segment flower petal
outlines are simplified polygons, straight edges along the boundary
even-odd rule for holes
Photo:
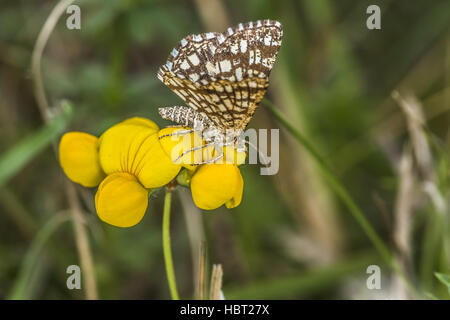
[[[134,117],[125,120],[118,124],[120,125],[124,124],[131,125],[136,125],[141,126],[152,129],[155,131],[159,130],[159,129],[158,125],[154,122],[148,119],[139,117]]]
[[[242,198],[243,186],[243,180],[240,172],[237,166],[232,164],[210,164],[206,165],[202,165],[194,174],[191,181],[191,189],[194,202],[199,208],[207,210],[216,209],[226,203],[227,208],[233,208],[240,204]]]
[[[186,127],[168,127],[159,131],[160,142],[169,157],[178,164],[182,165],[188,169],[194,170],[198,167],[194,164],[211,160],[217,157],[220,153],[212,145],[205,147],[206,143],[202,138],[199,132],[186,133],[177,135],[176,132],[189,130],[192,128]],[[222,163],[242,165],[245,161],[246,155],[246,151],[238,152],[234,146],[224,146],[222,151],[224,155],[223,157],[215,161],[215,163]],[[183,153],[185,154],[181,157],[180,157]]]
[[[237,149],[232,146],[224,146],[223,149],[224,156],[222,162],[217,162],[220,163],[235,164],[239,166],[240,165],[244,163],[246,158],[246,152],[244,151],[237,151]]]
[[[146,211],[148,204],[148,192],[137,180],[134,176],[126,173],[113,173],[105,178],[100,185],[95,197],[95,204],[98,216],[103,221],[109,224],[119,227],[130,227],[135,225],[140,222]]]
[[[225,206],[229,209],[235,208],[236,207],[241,203],[242,199],[244,183],[244,181],[240,172],[238,168],[238,175],[236,175],[237,183],[235,184],[235,188],[233,192],[232,198],[225,203]]]
[[[160,138],[160,142],[167,155],[172,159],[172,161],[190,170],[194,170],[198,167],[193,164],[209,160],[213,158],[214,154],[214,146],[203,147],[206,143],[198,132],[184,133],[177,134],[177,132],[191,130],[189,127],[168,127],[159,131],[158,134]]]
[[[166,154],[159,142],[157,132],[158,128],[154,123],[149,120],[138,118],[132,118],[110,128],[102,135],[100,145],[100,161],[104,171],[108,174],[116,172],[126,172],[136,176],[142,185],[147,188],[154,188],[163,186],[175,178],[182,166],[174,164]]]
[[[100,165],[98,153],[98,138],[89,134],[81,132],[67,132],[61,139],[59,146],[59,160],[63,170],[69,179],[86,187],[95,187],[102,181],[105,175]]]
[[[158,128],[152,121],[141,118],[131,118],[113,126],[103,133],[100,139],[100,149],[99,147],[100,161],[101,165],[104,171],[108,174],[115,172],[129,172],[131,173],[136,152],[138,151],[143,141],[149,136],[157,132]]]
[[[157,133],[155,133],[145,139],[135,157],[135,163],[133,167],[133,172],[142,184],[147,188],[156,188],[165,185],[175,178],[181,169],[181,165],[174,164],[164,151],[159,141]]]

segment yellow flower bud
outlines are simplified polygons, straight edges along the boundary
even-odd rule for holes
[[[61,139],[59,146],[59,158],[61,166],[69,179],[86,187],[95,187],[102,181],[105,175],[100,165],[98,154],[98,138],[89,134],[81,132],[67,132]]]
[[[105,178],[100,185],[95,197],[95,203],[97,214],[101,220],[109,224],[119,227],[130,227],[135,225],[140,222],[146,211],[148,204],[148,192],[137,180],[133,175],[126,173],[113,173]]]
[[[108,129],[101,137],[99,153],[100,155],[100,162],[105,172],[108,174],[116,172],[126,172],[136,176],[142,185],[147,188],[153,188],[160,187],[166,184],[176,177],[181,167],[173,163],[164,151],[158,139],[158,127],[152,121],[141,118],[132,118],[116,125]]]
[[[242,199],[243,187],[244,182],[241,174],[237,166],[233,164],[208,164],[206,165],[202,165],[194,174],[191,181],[191,189],[194,202],[199,208],[207,210],[213,210],[225,204],[227,208],[233,208],[239,205]]]

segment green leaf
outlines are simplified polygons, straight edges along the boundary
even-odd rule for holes
[[[445,274],[441,273],[435,272],[435,275],[439,281],[445,285],[448,289],[450,294],[450,275]]]
[[[72,108],[67,102],[63,102],[62,107],[62,112],[47,124],[19,142],[9,150],[4,153],[0,157],[0,187],[4,184],[28,163],[41,151],[49,145],[63,131],[70,119],[72,112],[71,113]]]

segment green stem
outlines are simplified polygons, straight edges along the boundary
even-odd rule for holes
[[[166,272],[172,300],[179,300],[179,296],[177,291],[175,275],[174,271],[171,251],[170,230],[170,215],[172,194],[172,190],[166,187],[166,190],[164,202],[163,223],[163,228],[162,232],[163,238],[163,247],[164,257],[166,268]]]
[[[308,141],[281,113],[275,106],[274,104],[266,99],[264,99],[263,103],[271,112],[275,117],[294,137],[308,152],[314,159],[318,165],[327,181],[342,201],[347,207],[352,215],[356,220],[364,231],[382,258],[393,270],[399,274],[409,288],[411,293],[416,294],[414,288],[409,282],[399,266],[393,258],[388,248],[377,233],[372,227],[362,212],[353,200],[343,185],[331,171],[325,161]]]

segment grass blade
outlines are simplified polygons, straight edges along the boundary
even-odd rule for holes
[[[4,185],[6,182],[18,172],[28,163],[41,151],[49,145],[64,129],[69,121],[71,113],[71,107],[65,102],[62,113],[54,118],[49,123],[27,137],[23,139],[10,149],[0,156],[0,186]]]
[[[28,285],[40,254],[45,244],[48,240],[58,228],[60,226],[65,222],[70,220],[70,215],[55,215],[42,227],[34,239],[23,261],[17,278],[8,298],[14,300],[29,299]]]
[[[450,294],[450,275],[445,274],[436,272],[435,273],[436,278],[448,288]]]

